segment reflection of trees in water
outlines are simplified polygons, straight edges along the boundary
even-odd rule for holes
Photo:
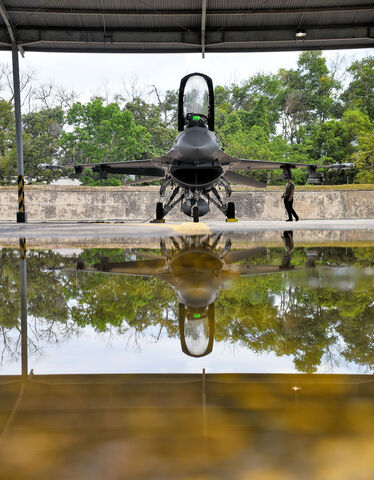
[[[228,288],[221,291],[216,302],[216,340],[241,344],[258,353],[274,353],[279,356],[292,354],[297,370],[312,373],[324,362],[336,363],[341,358],[368,368],[374,364],[374,306],[372,302],[374,287],[372,274],[349,277],[352,285],[348,285],[343,275],[338,276],[340,283],[333,284],[330,269],[321,269],[299,272],[291,271],[238,279]],[[60,265],[75,266],[75,262],[53,252],[29,252],[27,261],[28,281],[29,342],[31,351],[38,351],[41,341],[58,343],[79,333],[81,327],[92,326],[96,331],[123,335],[128,341],[138,343],[146,331],[151,333],[152,341],[158,341],[161,336],[176,337],[178,333],[178,306],[176,298],[170,286],[157,278],[69,272],[49,269]],[[2,250],[0,256],[0,330],[3,356],[14,358],[19,350],[19,268],[17,251]],[[370,265],[374,259],[371,249],[330,249],[325,252],[323,262],[332,265],[346,263]],[[114,261],[132,258],[130,253],[118,250],[93,250],[86,250],[80,257],[86,264],[95,263],[102,254]],[[273,264],[281,264],[283,249],[273,249],[267,257]],[[305,255],[301,249],[296,249],[293,262],[305,263]],[[266,263],[266,259],[256,258],[252,262]]]
[[[20,349],[20,337],[18,321],[20,310],[20,303],[17,296],[19,285],[19,279],[12,275],[12,267],[17,268],[18,262],[14,262],[12,252],[4,250],[2,250],[0,260],[0,322],[1,352],[0,361],[2,365],[5,358],[14,358]]]
[[[354,289],[350,292],[330,287],[322,281],[326,271],[311,271],[317,278],[313,279],[313,287],[306,286],[310,280],[309,272],[288,272],[278,275],[241,279],[230,291],[224,290],[219,297],[217,317],[221,320],[217,323],[216,340],[229,339],[232,343],[239,342],[257,353],[273,352],[279,355],[293,355],[295,367],[300,371],[313,372],[323,362],[337,363],[339,356],[350,362],[369,367],[374,365],[374,321],[372,301],[374,288],[373,278],[356,278]]]
[[[46,270],[46,268],[66,262],[66,258],[52,252],[30,252],[27,260],[28,298],[28,345],[31,353],[40,352],[40,341],[59,343],[77,333],[77,327],[70,317],[67,297],[64,292],[70,281],[59,272]],[[21,334],[20,323],[20,286],[19,251],[2,249],[0,260],[0,300],[1,306],[0,313],[1,361],[8,357],[16,361],[20,355],[20,338]]]

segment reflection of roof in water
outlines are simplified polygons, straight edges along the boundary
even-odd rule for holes
[[[281,472],[284,478],[292,478],[294,471],[305,472],[299,478],[310,480],[324,478],[323,472],[344,473],[342,465],[349,464],[349,472],[373,473],[372,452],[374,433],[370,419],[374,418],[374,383],[372,375],[293,375],[169,374],[147,375],[36,375],[23,387],[17,376],[0,377],[0,391],[2,446],[0,453],[3,478],[92,478],[91,472],[104,472],[107,479],[133,479],[136,471],[138,478],[175,478],[176,471],[183,478],[193,478],[194,472],[208,466],[215,479],[241,478],[255,462],[257,472]],[[356,478],[342,475],[341,479]],[[260,475],[259,479],[270,478]]]

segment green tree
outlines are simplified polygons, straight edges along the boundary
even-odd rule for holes
[[[358,150],[352,155],[352,159],[353,159],[359,171],[357,178],[358,183],[374,183],[374,130],[369,133],[358,137]]]
[[[274,133],[276,124],[279,120],[281,95],[281,82],[279,76],[275,74],[270,74],[258,73],[240,85],[233,85],[232,88],[231,102],[235,110],[244,110],[252,113],[253,119],[250,126],[259,125],[264,121],[263,117],[266,116],[266,125],[270,132]]]
[[[344,130],[344,134],[346,143],[357,142],[359,136],[365,135],[369,133],[373,128],[373,127],[368,116],[357,109],[348,109],[343,113],[342,120],[342,125]]]
[[[372,123],[374,120],[374,57],[367,57],[353,62],[347,70],[353,78],[341,96],[346,108],[353,109],[358,109],[367,115]]]
[[[304,103],[304,108],[308,110],[311,118],[322,122],[331,117],[334,101],[334,95],[336,90],[340,88],[340,84],[333,77],[329,71],[321,51],[304,52],[299,56],[297,74],[298,72],[299,88],[304,91],[303,99]]]
[[[177,132],[173,125],[173,120],[169,120],[167,112],[163,111],[161,105],[150,104],[138,97],[137,97],[132,100],[132,102],[126,102],[126,109],[132,112],[136,124],[144,127],[150,136],[150,141],[144,156],[148,158],[165,154],[171,147]]]
[[[61,176],[61,170],[50,170],[38,168],[40,163],[53,164],[57,163],[60,158],[61,148],[59,143],[64,123],[64,112],[60,107],[49,109],[45,109],[29,113],[23,116],[23,133],[25,173],[30,180],[34,179],[37,181],[50,181]]]
[[[15,168],[16,160],[15,133],[14,115],[13,110],[12,103],[4,100],[0,100],[0,176],[0,180],[5,177],[8,177],[16,172]]]
[[[343,163],[347,155],[347,146],[345,143],[344,127],[341,121],[335,119],[331,119],[322,123],[316,124],[314,126],[311,130],[309,138],[311,143],[310,156],[312,158],[323,164],[338,163]]]
[[[281,119],[284,136],[292,143],[300,143],[304,140],[299,135],[300,127],[317,122],[320,123],[325,121],[333,116],[336,101],[335,97],[340,85],[333,77],[330,73],[326,64],[326,60],[322,55],[322,51],[311,51],[300,54],[297,64],[298,66],[296,70],[280,70],[279,74],[282,84],[282,97],[281,106],[282,114]]]
[[[65,163],[75,162],[94,163],[109,161],[122,161],[142,158],[149,147],[151,137],[144,127],[136,124],[132,113],[128,110],[121,110],[117,103],[111,103],[105,106],[100,98],[96,98],[87,104],[75,103],[67,113],[67,124],[74,130],[62,132],[61,145],[65,154]]]

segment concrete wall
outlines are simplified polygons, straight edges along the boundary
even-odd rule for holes
[[[110,220],[118,219],[123,220],[144,220],[150,217],[154,212],[159,196],[157,187],[74,187],[52,186],[30,186],[26,188],[25,198],[27,215],[30,221]],[[374,191],[366,190],[355,190],[303,191],[299,188],[295,195],[294,207],[301,219],[319,219],[374,218]],[[258,220],[280,220],[286,218],[280,191],[235,191],[230,198],[236,203],[237,217]],[[17,189],[13,187],[0,187],[0,221],[15,221],[17,208]],[[184,215],[180,213],[180,207],[177,207],[166,217],[171,220],[187,219]],[[211,211],[204,219],[224,219],[222,213],[212,206]]]

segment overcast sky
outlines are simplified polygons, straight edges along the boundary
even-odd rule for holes
[[[109,91],[120,92],[124,81],[128,86],[135,80],[141,89],[147,89],[151,85],[156,85],[162,92],[168,89],[177,89],[181,78],[188,73],[196,71],[205,73],[212,77],[214,84],[229,84],[234,81],[239,82],[257,72],[277,72],[279,68],[295,68],[300,51],[299,52],[241,53],[207,54],[206,58],[202,59],[200,54],[120,54],[46,53],[26,53],[25,58],[20,58],[20,66],[21,70],[35,69],[39,82],[44,83],[51,80],[57,84],[76,91],[82,100],[88,100],[93,94],[100,94],[106,85]],[[325,55],[329,61],[342,56],[346,65],[355,59],[374,54],[372,49],[355,50],[326,51]],[[11,63],[11,52],[0,52],[0,62],[6,62]]]
[[[256,353],[249,348],[237,343],[215,341],[212,354],[201,358],[192,358],[182,352],[179,338],[168,338],[165,332],[157,342],[158,326],[153,339],[149,335],[151,328],[139,335],[137,342],[134,336],[116,334],[114,328],[111,333],[97,332],[91,327],[79,328],[79,335],[73,335],[58,343],[35,339],[39,349],[38,353],[29,353],[29,369],[33,369],[35,374],[86,373],[200,373],[204,367],[208,373],[247,373],[296,373],[293,355],[277,355],[273,352]],[[351,363],[347,363],[333,350],[335,362],[323,357],[317,373],[368,373],[364,367]],[[0,367],[2,374],[18,374],[20,370],[20,361],[6,359]],[[36,323],[40,329],[45,322],[37,320]],[[17,337],[19,331],[15,331],[13,336]]]

